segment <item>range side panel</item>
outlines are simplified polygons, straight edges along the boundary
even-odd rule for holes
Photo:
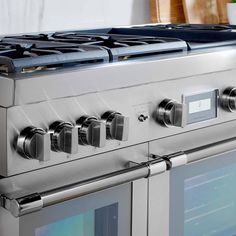
[[[5,108],[0,108],[0,175],[1,175],[5,176],[7,173],[7,109]]]
[[[2,208],[0,208],[0,235],[3,236],[19,236],[19,218],[16,218],[12,216],[9,212]]]
[[[0,75],[0,107],[8,107],[13,106],[14,102],[15,95],[14,94],[15,91],[14,86],[15,81],[13,79],[9,78],[1,77]]]

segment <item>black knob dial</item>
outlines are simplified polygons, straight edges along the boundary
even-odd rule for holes
[[[60,121],[56,121],[50,126],[51,142],[51,147],[52,151],[59,152],[64,152],[70,154],[76,154],[78,151],[78,129],[71,124],[72,123]]]
[[[108,111],[104,113],[101,118],[106,122],[106,135],[107,139],[113,139],[121,141],[126,141],[128,140],[129,126],[129,118],[122,115],[121,113],[113,111]]]
[[[86,116],[82,116],[77,120],[77,124],[79,136],[79,143],[82,145],[90,145],[96,147],[103,147],[105,146],[106,138],[106,129],[105,124],[104,122],[99,120],[95,117]]]
[[[50,159],[50,137],[48,133],[42,129],[41,128],[37,128],[32,126],[33,127],[28,127],[26,128],[22,131],[17,139],[17,150],[20,155],[25,158],[30,159],[37,159],[40,161],[46,161]]]

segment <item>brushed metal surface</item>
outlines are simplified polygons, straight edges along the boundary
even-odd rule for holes
[[[7,144],[7,154],[2,156],[3,160],[6,164],[4,169],[0,175],[9,176],[66,162],[109,151],[118,149],[161,138],[191,131],[210,126],[216,125],[236,119],[236,113],[228,112],[219,108],[218,117],[214,119],[189,125],[183,128],[176,127],[168,128],[160,126],[153,117],[153,113],[164,98],[169,97],[179,102],[183,100],[183,95],[189,95],[214,90],[217,88],[222,91],[229,86],[236,86],[235,75],[235,70],[230,70],[189,77],[173,80],[154,83],[114,90],[106,91],[73,97],[58,99],[37,103],[11,107],[7,109],[7,133],[6,138]],[[79,145],[77,154],[54,153],[50,152],[51,160],[42,164],[35,160],[28,161],[19,156],[14,147],[14,140],[20,133],[22,129],[29,126],[33,126],[48,130],[50,125],[57,120],[67,121],[75,125],[79,117],[86,115],[101,117],[104,112],[111,109],[118,111],[130,119],[129,132],[129,139],[125,142],[121,142],[117,140],[107,140],[105,147],[101,148]],[[139,115],[143,110],[149,118],[143,122],[140,122]]]
[[[146,162],[148,159],[148,144],[144,144],[135,146],[95,156],[96,160],[92,157],[81,160],[69,162],[64,164],[51,167],[10,177],[8,178],[0,179],[0,192],[4,193],[18,192],[25,188],[30,192],[35,192],[45,191],[65,185],[67,185],[79,180],[83,181],[83,180],[110,172],[120,170],[126,169],[125,163],[130,160],[137,163]],[[132,185],[132,226],[137,229],[141,230],[136,234],[132,234],[132,236],[146,236],[147,226],[146,216],[148,211],[147,208],[147,189],[148,187],[146,179],[139,181],[134,181]],[[21,236],[19,229],[24,226],[22,218],[15,218],[4,209],[0,207],[0,218],[1,232],[3,232],[3,236]],[[138,205],[142,202],[142,206]],[[8,227],[11,225],[12,223],[12,227]],[[135,225],[139,226],[136,228]],[[40,213],[38,217],[40,218]]]
[[[72,68],[51,73],[45,73],[39,76],[35,74],[29,76],[24,79],[16,78],[12,79],[1,77],[0,84],[0,89],[2,98],[0,106],[8,107],[14,105],[19,105],[56,99],[83,94],[139,85],[167,80],[176,80],[177,78],[190,77],[198,75],[229,70],[236,68],[236,51],[235,47],[223,47],[209,50],[197,51],[186,54],[171,54],[158,57],[148,57],[143,59],[126,62],[121,62],[98,66],[86,67],[82,69]],[[223,60],[218,60],[218,58],[223,58]],[[7,99],[7,102],[3,102]]]

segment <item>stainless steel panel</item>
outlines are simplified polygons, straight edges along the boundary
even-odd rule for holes
[[[149,188],[148,197],[149,195],[148,202],[149,200],[148,209],[148,236],[169,236],[169,212],[170,208],[169,201],[170,196],[169,195],[169,172],[167,172],[159,176],[155,176],[149,179]]]
[[[19,192],[25,190],[32,193],[37,192],[42,192],[57,188],[88,179],[116,171],[122,170],[128,167],[126,165],[128,161],[138,162],[136,163],[146,162],[148,159],[148,144],[137,145],[127,148],[122,149],[115,151],[102,154],[68,162],[61,165],[56,165],[51,167],[45,168],[15,176],[7,178],[0,179],[0,193],[5,194],[15,192]]]
[[[158,105],[164,98],[168,97],[180,102],[183,94],[186,95],[198,92],[210,91],[216,88],[223,89],[229,85],[236,86],[235,75],[235,70],[209,74],[173,80],[116,90],[106,91],[99,93],[89,94],[77,97],[71,97],[63,99],[53,100],[39,103],[13,107],[8,109],[7,115],[8,123],[8,138],[7,143],[8,147],[7,166],[6,171],[1,175],[12,175],[53,165],[105,152],[161,138],[209,126],[236,119],[236,113],[231,113],[221,109],[219,110],[218,117],[214,119],[189,125],[184,128],[175,127],[169,128],[161,126],[157,123],[153,117],[153,113],[156,109]],[[15,139],[22,129],[30,125],[48,130],[50,124],[57,120],[63,120],[75,124],[76,120],[82,115],[86,114],[99,117],[106,111],[111,109],[117,111],[130,118],[129,139],[126,143],[115,140],[107,140],[105,148],[97,148],[79,145],[79,153],[72,155],[50,152],[51,159],[47,162],[40,162],[37,160],[27,160],[21,157],[13,148]],[[141,114],[147,115],[149,118],[143,122],[138,119]]]
[[[0,75],[0,107],[8,107],[13,106],[15,97],[15,81],[13,79],[2,77]]]
[[[7,139],[7,112],[5,108],[1,108],[0,106],[0,175],[7,175]]]
[[[16,218],[12,216],[9,212],[4,209],[0,209],[0,235],[3,236],[20,236],[19,233],[19,218]]]
[[[141,179],[143,180],[138,180],[132,183],[132,236],[148,236],[147,234],[148,230],[147,226],[148,212],[148,180],[146,179]]]
[[[150,142],[150,153],[155,154],[160,156],[191,149],[213,143],[228,139],[235,137],[236,121],[229,122],[223,123],[216,126],[211,126],[207,128],[195,130],[194,131],[188,132],[174,136],[168,137],[154,141]],[[229,150],[235,147],[231,144],[233,143],[229,143]],[[221,152],[220,150],[214,149],[213,151]],[[189,161],[191,162],[192,157]],[[195,159],[193,156],[193,160]]]
[[[16,80],[15,105],[19,105],[70,96],[76,96],[83,94],[127,87],[167,80],[175,80],[178,78],[190,77],[198,75],[229,70],[236,68],[236,50],[233,46],[215,51],[204,52],[199,54],[193,53],[189,53],[188,56],[178,55],[172,54],[158,58],[156,57],[126,62],[113,63],[109,65],[79,69],[80,70],[71,68],[67,71],[61,71],[47,75],[42,76],[39,78],[35,74],[33,78],[28,79]],[[225,60],[219,60],[219,58],[223,58]]]

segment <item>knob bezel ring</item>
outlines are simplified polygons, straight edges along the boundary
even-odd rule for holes
[[[87,139],[87,135],[89,128],[89,127],[93,121],[98,121],[100,120],[96,117],[94,116],[82,115],[76,122],[76,126],[78,129],[78,134],[79,144],[85,146],[90,145],[90,144]]]
[[[65,126],[72,128],[74,127],[72,123],[63,121],[56,121],[49,127],[49,131],[51,138],[51,147],[52,151],[57,152],[63,152],[60,147],[58,142],[60,134],[60,133]]]
[[[236,87],[229,87],[225,89],[222,94],[221,99],[221,107],[225,110],[231,112],[236,112],[236,105],[235,101],[236,97]]]
[[[115,138],[112,135],[111,131],[112,129],[112,124],[113,120],[115,117],[115,115],[123,115],[119,112],[118,112],[110,110],[110,111],[105,112],[101,117],[101,119],[105,122],[106,126],[106,137],[108,140],[112,140]]]
[[[161,101],[161,102],[158,106],[156,113],[156,117],[155,117],[158,123],[159,123],[163,126],[168,127],[172,127],[172,125],[170,119],[168,119],[170,112],[176,102],[175,100],[171,99],[165,99]]]
[[[30,145],[31,140],[35,134],[39,133],[43,135],[44,135],[47,133],[44,129],[35,127],[33,126],[28,126],[27,128],[23,129],[20,133],[20,134],[17,139],[17,144],[16,149],[17,151],[23,158],[28,159],[37,159],[33,157],[32,157],[27,150],[29,145]]]

